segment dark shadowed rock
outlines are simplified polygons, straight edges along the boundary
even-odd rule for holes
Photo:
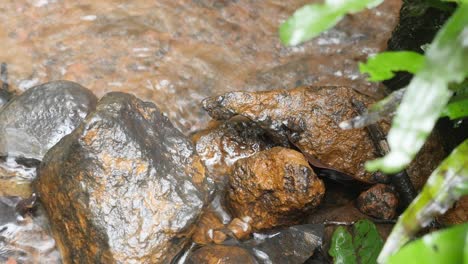
[[[272,137],[280,144],[285,145],[291,142],[305,154],[316,158],[326,165],[344,172],[366,182],[373,182],[372,175],[364,170],[365,161],[375,158],[374,147],[365,129],[349,130],[341,130],[338,125],[342,121],[354,117],[357,113],[352,104],[352,100],[357,100],[369,105],[372,100],[358,93],[351,88],[335,86],[337,87],[303,87],[290,90],[275,90],[264,92],[232,92],[216,97],[207,98],[203,101],[203,105],[213,119],[224,120],[236,115],[247,117],[269,132]]]
[[[417,191],[421,190],[426,182],[431,173],[433,172],[447,155],[444,150],[442,143],[441,137],[437,131],[433,131],[422,147],[421,149],[413,160],[408,166],[407,171],[413,185]]]
[[[9,88],[8,79],[8,75],[7,64],[3,62],[1,63],[0,64],[0,108],[10,100],[11,100],[14,95],[14,94]]]
[[[376,218],[383,219],[393,219],[396,215],[396,210],[398,206],[398,198],[396,193],[392,186],[381,184],[377,184],[360,194],[356,201],[356,205],[359,210],[363,213]]]
[[[367,219],[375,223],[380,235],[385,241],[393,227],[392,221],[383,221],[377,224],[375,219],[359,211],[356,207],[354,202],[350,202],[346,204],[334,206],[330,204],[322,206],[322,205],[312,214],[310,214],[306,222],[310,224],[325,224],[325,230],[323,239],[322,252],[328,252],[330,246],[333,233],[339,226],[347,226],[349,227],[356,222],[363,219]]]
[[[186,264],[241,264],[254,264],[258,263],[255,259],[247,250],[240,247],[234,246],[212,245],[210,246],[206,246],[199,249],[192,253],[187,260]]]
[[[324,184],[315,174],[302,154],[294,150],[278,147],[262,151],[250,157],[239,160],[235,163],[233,171],[229,178],[227,201],[230,206],[234,216],[243,219],[249,216],[252,220],[250,224],[253,230],[258,230],[297,223],[303,214],[314,208],[320,203],[325,191]]]
[[[184,245],[191,233],[212,186],[207,180],[203,166],[190,141],[175,128],[154,104],[142,101],[131,95],[120,93],[109,93],[100,100],[94,112],[90,113],[80,126],[72,133],[64,138],[46,154],[43,160],[35,186],[39,193],[53,225],[53,230],[65,261],[76,263],[167,263]]]
[[[304,225],[293,226],[277,231],[272,231],[255,236],[255,238],[243,244],[243,246],[250,248],[250,251],[256,256],[260,263],[297,264],[301,264],[303,263],[314,254],[314,250],[322,245],[322,238],[324,234],[324,225],[320,224],[308,224]]]
[[[248,157],[258,152],[273,147],[273,142],[267,138],[265,131],[250,121],[245,119],[234,118],[222,123],[218,123],[212,127],[201,131],[193,136],[193,140],[195,143],[197,152],[207,168],[209,172],[215,180],[222,181],[226,175],[230,174],[235,161],[242,158]]]
[[[0,109],[0,155],[19,156],[41,160],[46,152],[63,137],[72,132],[95,106],[97,100],[92,92],[78,84],[67,81],[56,81],[33,87],[25,92],[21,95],[13,99]]]

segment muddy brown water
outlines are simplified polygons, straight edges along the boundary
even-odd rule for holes
[[[6,0],[0,2],[0,62],[6,62],[8,70],[8,83],[18,94],[36,85],[53,80],[63,79],[77,82],[90,89],[99,97],[110,91],[122,91],[134,94],[142,99],[156,103],[177,127],[187,135],[206,127],[210,119],[200,106],[200,102],[203,98],[237,90],[259,91],[280,88],[290,88],[301,85],[347,85],[374,97],[382,97],[383,89],[377,84],[369,83],[358,71],[358,62],[363,61],[370,55],[385,50],[392,31],[398,20],[398,14],[401,4],[401,0],[390,0],[375,9],[348,16],[335,27],[306,44],[295,47],[285,47],[279,43],[277,31],[278,25],[297,8],[311,1],[252,1],[248,0],[226,1],[199,0],[127,1],[107,0],[103,1],[23,0]],[[32,172],[3,160],[0,169],[0,195],[27,197],[31,191],[28,184],[33,177]],[[26,263],[33,262],[39,256],[56,259],[56,252],[48,247],[45,252],[42,247],[51,241],[47,234],[40,236],[33,236],[24,247],[14,235],[9,241],[26,254],[22,260]],[[47,222],[38,224],[47,230]]]
[[[383,50],[397,21],[401,1],[393,0],[387,1],[378,8],[347,17],[336,27],[310,42],[299,47],[285,47],[279,43],[277,31],[278,25],[297,8],[311,1],[214,1],[205,0],[191,1],[110,1],[12,0],[5,0],[0,5],[0,61],[8,63],[9,81],[12,87],[20,92],[35,85],[52,80],[63,79],[77,82],[95,92],[99,97],[110,91],[123,91],[133,93],[142,99],[155,102],[183,132],[188,133],[204,127],[209,119],[199,106],[199,102],[206,97],[236,90],[263,90],[293,87],[299,85],[350,85],[368,94],[379,96],[378,85],[369,83],[358,71],[357,64],[368,56]]]

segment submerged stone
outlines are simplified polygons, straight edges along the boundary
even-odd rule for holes
[[[305,225],[292,226],[281,230],[258,234],[252,240],[248,241],[244,244],[245,247],[249,247],[251,252],[256,256],[260,263],[302,264],[303,263],[314,254],[315,249],[322,246],[322,238],[324,234],[324,225],[320,224],[307,224]]]
[[[244,219],[235,218],[231,221],[227,227],[227,228],[232,236],[239,240],[245,239],[249,237],[251,233],[252,229],[250,223],[253,219],[249,217],[244,217]]]
[[[231,173],[234,162],[242,158],[248,157],[260,151],[271,148],[274,144],[267,136],[266,131],[255,125],[249,120],[234,118],[196,133],[192,138],[195,143],[197,151],[212,177],[218,181],[224,181],[225,177]]]
[[[53,230],[65,261],[75,263],[168,263],[183,247],[189,238],[211,191],[212,185],[205,176],[205,170],[191,142],[175,128],[153,103],[144,102],[131,95],[122,93],[109,93],[100,100],[94,112],[90,113],[80,126],[72,133],[64,138],[48,152],[40,166],[38,178],[35,185],[53,225]]]
[[[221,220],[216,213],[211,210],[206,210],[202,215],[199,220],[195,230],[192,237],[193,242],[202,245],[209,244],[213,242],[215,238],[215,232],[219,229],[223,229],[224,225]]]
[[[290,142],[306,155],[313,157],[330,167],[351,175],[364,182],[373,182],[372,174],[365,171],[364,166],[365,161],[376,158],[373,144],[365,129],[343,130],[338,126],[340,122],[353,117],[358,114],[351,101],[357,100],[367,105],[373,100],[358,93],[351,88],[338,86],[329,87],[302,87],[289,90],[275,90],[264,92],[232,92],[216,97],[207,98],[203,101],[203,105],[213,119],[224,120],[236,115],[247,117],[269,132],[272,137],[280,144],[286,145]]]
[[[253,255],[248,252],[247,250],[240,247],[234,246],[214,245],[203,247],[197,250],[190,255],[186,263],[189,264],[236,264],[240,263],[245,264],[256,264],[258,263]]]
[[[19,96],[8,102],[4,107],[0,109],[0,156],[19,156],[41,160],[47,151],[62,138],[73,131],[86,116],[89,112],[95,108],[97,99],[93,93],[79,84],[67,81],[54,81],[31,88]]]
[[[313,209],[320,203],[325,191],[324,184],[316,175],[302,154],[294,150],[278,147],[260,152],[250,157],[239,160],[235,163],[233,171],[229,178],[229,183],[227,191],[227,201],[234,216],[241,219],[252,218],[249,223],[254,231],[285,225],[290,225],[298,222],[303,215]]]
[[[365,60],[370,55],[386,50],[388,40],[398,20],[402,0],[385,0],[377,7],[346,16],[333,28],[299,47],[287,47],[281,44],[278,35],[279,22],[284,20],[309,1],[299,0],[284,1],[272,0],[257,1],[245,0],[182,0],[134,1],[124,6],[116,5],[114,0],[87,1],[85,5],[80,1],[67,2],[51,0],[2,1],[1,19],[4,31],[0,36],[0,50],[9,52],[2,52],[2,59],[15,65],[9,69],[12,88],[18,90],[30,87],[31,83],[59,79],[74,80],[90,88],[100,97],[110,91],[130,92],[147,101],[153,101],[167,114],[176,127],[187,133],[197,131],[207,126],[209,118],[199,107],[199,99],[231,91],[242,90],[259,91],[276,87],[294,87],[298,85],[314,85],[335,84],[351,86],[373,95],[381,85],[367,81],[365,75],[359,74],[358,63]],[[36,23],[37,17],[50,18]]]
[[[13,196],[0,196],[0,263],[61,263],[61,257],[54,240],[50,232],[50,228],[49,223],[43,208],[39,206],[33,213],[22,216],[19,215],[18,208],[24,200],[19,197]]]

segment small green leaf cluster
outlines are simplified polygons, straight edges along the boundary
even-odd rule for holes
[[[333,258],[335,264],[355,264],[353,263],[371,264],[375,263],[379,253],[383,245],[383,241],[379,234],[375,225],[370,220],[360,220],[353,225],[352,235],[343,227],[338,227],[333,234],[329,253]]]

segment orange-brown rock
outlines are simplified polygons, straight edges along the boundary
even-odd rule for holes
[[[360,194],[356,201],[356,205],[359,210],[363,213],[376,218],[383,219],[393,219],[396,215],[396,211],[398,204],[398,199],[397,195],[392,186],[381,184],[376,184],[369,189],[365,191]]]
[[[275,90],[264,92],[230,92],[220,96],[207,98],[203,102],[203,106],[215,120],[225,120],[237,115],[248,118],[267,131],[277,143],[284,146],[290,143],[296,146],[305,155],[317,159],[326,165],[350,175],[361,181],[375,184],[375,180],[371,173],[365,171],[364,162],[377,158],[376,151],[367,130],[363,129],[343,130],[339,128],[338,124],[359,114],[352,103],[353,99],[360,101],[367,105],[374,103],[373,99],[358,93],[351,88],[339,86],[327,86],[325,87],[301,87],[289,90]],[[409,167],[408,174],[416,190],[420,190],[430,174],[444,157],[444,152],[438,136],[434,132]],[[387,123],[381,122],[383,132],[389,131],[389,127]]]
[[[290,225],[298,222],[305,212],[309,212],[319,204],[325,192],[324,184],[316,175],[302,154],[294,150],[279,147],[274,148],[260,152],[250,157],[237,161],[229,180],[227,200],[234,216],[240,218],[248,217],[252,218],[251,225],[254,231],[285,225]]]
[[[187,264],[240,264],[238,263],[247,264],[254,264],[258,263],[252,254],[250,254],[247,250],[240,247],[234,246],[214,245],[203,247],[197,250],[190,255],[187,260]]]
[[[217,181],[223,181],[226,175],[230,174],[235,161],[242,158],[248,157],[258,152],[272,147],[273,143],[267,136],[265,131],[250,121],[243,118],[234,118],[224,122],[219,122],[213,126],[204,130],[197,132],[192,138],[195,143],[196,150],[211,176]]]
[[[228,119],[235,115],[240,115],[250,119],[269,132],[274,139],[283,145],[290,141],[304,153],[316,158],[323,163],[353,176],[360,180],[367,182],[373,182],[372,175],[364,170],[365,161],[376,158],[373,144],[365,129],[349,130],[343,130],[338,126],[340,122],[356,116],[357,112],[352,104],[352,100],[358,100],[368,105],[372,100],[358,93],[351,88],[338,86],[331,87],[302,87],[289,90],[275,90],[264,92],[231,92],[220,96],[208,98],[203,101],[203,106],[214,119],[223,120]]]
[[[463,196],[456,202],[452,208],[447,211],[444,215],[440,216],[437,218],[438,222],[439,222],[445,225],[451,225],[460,224],[468,222],[468,196],[466,195],[464,196]]]
[[[248,238],[250,236],[252,229],[250,223],[253,219],[249,217],[244,217],[244,220],[238,219],[240,218],[235,218],[231,221],[227,227],[229,230],[235,237],[236,238],[240,240]]]
[[[204,245],[213,242],[214,236],[214,231],[217,229],[221,229],[225,227],[222,222],[219,218],[214,212],[210,210],[206,210],[202,215],[193,234],[192,239],[195,243]],[[219,240],[219,233],[217,238]]]
[[[215,244],[221,244],[227,239],[227,235],[222,231],[218,230],[214,230],[216,231],[213,231],[213,239],[212,239]]]
[[[106,95],[98,103],[96,109],[88,115],[78,128],[61,140],[46,154],[40,167],[35,187],[38,192],[52,224],[52,230],[65,263],[168,263],[187,244],[213,186],[205,175],[204,168],[189,139],[176,129],[153,103],[144,102],[132,95],[114,92]]]

